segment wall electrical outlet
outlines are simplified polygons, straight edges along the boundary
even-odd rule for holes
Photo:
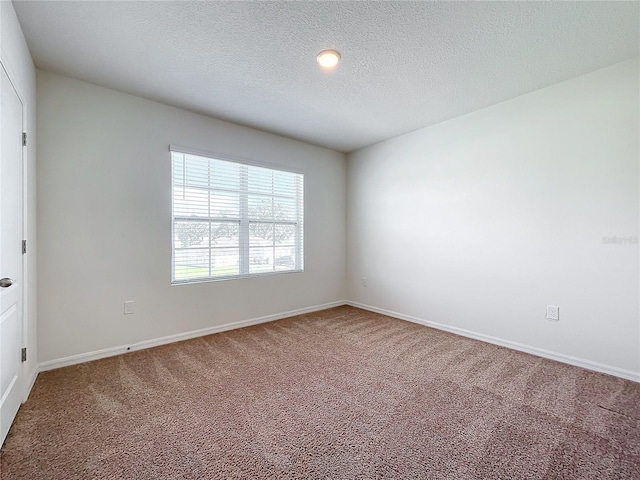
[[[124,314],[127,315],[134,314],[135,312],[135,302],[133,301],[125,301],[124,304]]]
[[[364,277],[362,279],[362,285],[363,287],[367,287],[367,279],[368,278]]]
[[[559,321],[559,306],[547,305],[546,310],[546,318],[550,321]]]

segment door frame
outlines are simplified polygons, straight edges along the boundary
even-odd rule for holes
[[[21,348],[26,347],[27,340],[26,335],[29,320],[28,295],[28,290],[27,285],[29,280],[27,271],[28,263],[29,248],[27,248],[27,253],[21,255],[22,259],[22,284],[20,293],[22,302],[22,315],[20,329]],[[11,63],[3,48],[0,48],[0,67],[4,70],[18,97],[22,105],[22,131],[27,133],[27,107],[24,94],[17,80],[18,79],[11,67]],[[20,168],[22,195],[22,203],[20,211],[21,219],[22,237],[23,241],[27,239],[27,202],[28,198],[27,183],[28,141],[26,146],[22,146],[22,155]],[[26,378],[27,371],[25,367],[27,362],[21,362],[20,369],[19,389],[22,398],[21,403],[24,403],[28,398],[32,385],[30,379]]]

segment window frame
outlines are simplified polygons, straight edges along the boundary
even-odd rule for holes
[[[298,168],[245,159],[234,156],[220,154],[179,146],[172,143],[169,147],[170,175],[171,215],[171,285],[184,285],[196,283],[203,283],[286,274],[304,273],[305,269],[304,253],[305,223],[305,172]],[[179,279],[175,279],[175,250],[175,227],[176,219],[187,221],[188,217],[174,215],[174,168],[173,153],[203,157],[209,159],[235,163],[241,166],[265,168],[271,170],[300,175],[302,194],[298,197],[302,203],[302,210],[296,221],[279,221],[262,222],[250,219],[246,210],[248,197],[250,193],[246,185],[239,190],[240,202],[239,218],[238,222],[239,230],[239,263],[238,268],[241,273],[221,276],[213,276]],[[294,224],[296,241],[295,250],[297,268],[289,270],[279,270],[250,273],[248,272],[250,256],[249,225],[251,223],[281,223]],[[215,221],[217,217],[203,217],[195,221],[209,222]],[[243,265],[246,265],[247,273],[242,273]],[[203,190],[211,191],[215,189],[203,187]],[[296,200],[296,204],[298,207],[300,202]],[[274,198],[273,194],[267,196]]]

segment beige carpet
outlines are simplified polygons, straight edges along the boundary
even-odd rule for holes
[[[43,373],[39,377],[28,402],[22,407],[0,454],[1,480],[18,479],[383,479],[640,479],[640,385],[353,308],[338,308]]]

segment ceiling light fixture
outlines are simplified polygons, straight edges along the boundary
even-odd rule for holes
[[[341,58],[340,53],[334,50],[325,50],[320,52],[317,56],[317,61],[320,66],[325,69],[332,69],[337,65]]]

